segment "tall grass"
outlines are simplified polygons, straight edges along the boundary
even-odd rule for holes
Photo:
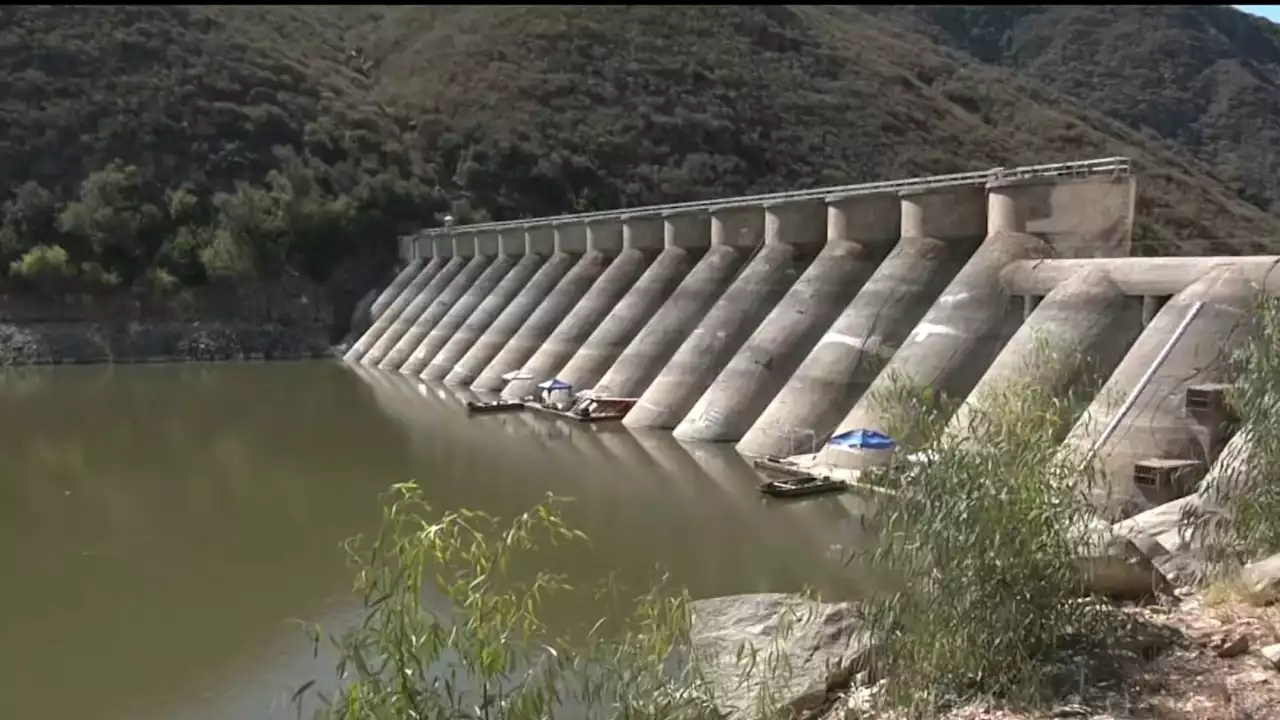
[[[986,395],[981,406],[972,408],[962,432],[943,432],[952,405],[925,389],[897,381],[876,401],[883,403],[891,436],[909,438],[907,450],[926,449],[930,459],[903,478],[903,465],[876,471],[870,481],[896,485],[897,493],[878,499],[879,544],[862,555],[862,565],[895,585],[865,602],[872,632],[882,640],[883,653],[878,666],[885,679],[881,701],[923,717],[950,701],[989,695],[1016,703],[1035,702],[1047,689],[1044,670],[1069,637],[1101,637],[1110,619],[1093,604],[1079,601],[1087,589],[1077,557],[1093,514],[1079,483],[1080,459],[1062,451],[1059,441],[1087,398],[1014,383]]]

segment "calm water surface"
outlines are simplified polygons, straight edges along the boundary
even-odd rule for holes
[[[520,414],[468,418],[463,411],[464,394],[386,373],[356,370],[337,362],[49,368],[0,371],[0,718],[127,720],[229,720],[294,717],[284,698],[301,682],[333,672],[328,658],[315,659],[294,618],[337,629],[359,615],[340,542],[377,526],[379,493],[395,482],[417,478],[437,509],[468,507],[510,517],[552,493],[576,499],[565,511],[568,521],[591,537],[591,545],[558,551],[546,561],[580,585],[600,581],[612,572],[627,586],[645,588],[658,564],[696,597],[745,592],[795,591],[808,584],[830,593],[851,592],[851,582],[826,550],[855,536],[861,505],[853,495],[784,504],[762,502],[748,466],[728,447],[679,445],[664,433],[644,434]],[[590,615],[593,607],[554,607],[553,620]]]

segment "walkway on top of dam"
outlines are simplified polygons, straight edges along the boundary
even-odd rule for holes
[[[372,305],[370,327],[347,351],[346,360],[515,399],[531,395],[539,382],[557,378],[580,390],[637,400],[623,421],[628,427],[668,429],[681,441],[730,442],[749,456],[791,456],[819,467],[856,469],[863,460],[826,442],[831,435],[855,429],[883,430],[894,408],[884,400],[898,383],[929,387],[956,402],[955,432],[996,386],[1022,375],[1048,339],[1052,360],[1037,365],[1032,382],[1055,388],[1106,385],[1111,394],[1142,396],[1104,434],[1082,419],[1068,441],[1093,445],[1098,462],[1117,477],[1129,478],[1144,461],[1177,459],[1207,470],[1219,449],[1188,416],[1155,402],[1225,378],[1224,362],[1194,360],[1196,351],[1230,349],[1248,335],[1233,319],[1259,286],[1271,286],[1275,258],[1129,258],[1137,185],[1126,158],[1106,158],[756,196],[431,229],[401,240],[402,270]],[[1088,417],[1118,413],[1099,395]],[[1131,484],[1117,481],[1126,502],[1142,504]]]

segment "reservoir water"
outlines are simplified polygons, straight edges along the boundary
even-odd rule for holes
[[[575,499],[563,509],[567,521],[590,537],[590,546],[568,547],[552,556],[551,564],[575,583],[593,583],[613,574],[622,584],[645,589],[659,567],[694,597],[815,587],[828,596],[853,593],[853,582],[828,550],[856,535],[862,507],[854,495],[787,503],[765,502],[754,488],[758,478],[730,446],[681,446],[666,433],[636,434],[616,424],[593,426],[526,414],[466,417],[460,393],[393,374],[354,369],[339,362],[31,368],[0,370],[0,718],[127,720],[240,720],[295,717],[286,696],[305,680],[332,675],[331,658],[315,658],[295,618],[338,630],[359,615],[341,541],[377,527],[380,495],[390,484],[416,478],[436,509],[472,508],[509,518],[552,494]],[[594,607],[553,607],[555,617],[588,616]]]

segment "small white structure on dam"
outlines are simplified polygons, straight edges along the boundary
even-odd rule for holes
[[[959,403],[950,431],[963,432],[964,419],[993,389],[1015,377],[1057,390],[1087,384],[1097,397],[1065,442],[1095,448],[1099,465],[1112,477],[1110,502],[1132,509],[1147,505],[1132,477],[1164,464],[1203,476],[1220,451],[1185,409],[1185,395],[1224,380],[1226,354],[1249,336],[1248,305],[1259,292],[1274,291],[1276,258],[1129,258],[1137,185],[1127,158],[1108,158],[758,196],[427,230],[401,241],[402,270],[373,303],[373,325],[348,350],[347,361],[519,399],[552,377],[598,394],[638,399],[623,421],[627,427],[671,430],[678,441],[735,443],[740,453],[757,456],[806,456],[807,462],[847,467],[849,454],[825,448],[829,436],[855,429],[883,430],[882,390],[895,381],[930,387]],[[1053,361],[1027,370],[1038,337],[1047,339]]]

